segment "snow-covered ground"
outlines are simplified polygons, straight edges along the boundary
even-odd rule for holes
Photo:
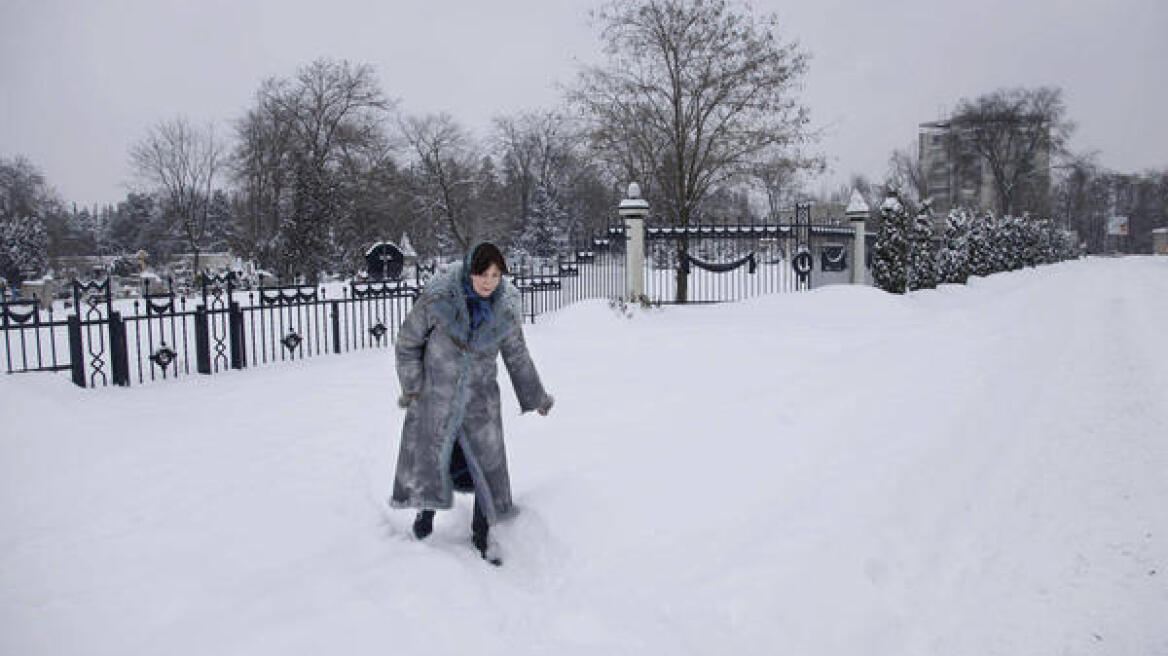
[[[402,419],[389,352],[363,352],[129,389],[80,390],[63,375],[0,376],[0,654],[235,654],[699,654],[904,655],[1168,654],[1168,257],[1079,260],[896,298],[870,288],[834,287],[719,306],[672,307],[619,318],[602,300],[578,304],[527,328],[529,345],[557,404],[550,417],[519,416],[502,374],[517,518],[495,529],[507,559],[500,570],[484,564],[469,546],[470,499],[438,517],[434,535],[419,543],[409,533],[411,514],[385,507]]]

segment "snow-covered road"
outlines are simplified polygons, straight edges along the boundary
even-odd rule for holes
[[[0,654],[297,654],[474,653],[483,654],[782,653],[815,655],[1168,654],[1168,258],[1135,257],[1068,262],[895,298],[870,288],[833,287],[728,305],[666,308],[621,319],[602,302],[578,304],[527,330],[529,345],[557,405],[550,417],[519,416],[502,375],[512,475],[520,516],[495,530],[508,558],[502,570],[485,566],[469,548],[470,499],[438,517],[434,536],[420,544],[409,535],[410,514],[385,508],[401,418],[389,353],[359,353],[128,389],[79,390],[61,376],[6,376],[0,385]]]

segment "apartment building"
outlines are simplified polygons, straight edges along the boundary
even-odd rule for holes
[[[918,154],[928,194],[932,198],[934,211],[943,215],[956,206],[1000,211],[995,180],[989,162],[974,149],[970,139],[964,134],[969,128],[956,127],[949,119],[919,124]],[[1035,156],[1034,174],[1022,180],[1016,199],[1015,214],[1024,211],[1045,212],[1050,185],[1049,149],[1043,148]]]

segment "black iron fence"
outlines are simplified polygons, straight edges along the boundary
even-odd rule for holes
[[[645,294],[652,302],[677,303],[679,286],[685,284],[685,302],[707,303],[740,300],[759,295],[803,291],[824,285],[850,282],[852,265],[850,261],[854,231],[847,227],[812,226],[801,239],[798,226],[770,224],[700,225],[681,228],[663,226],[646,228]]]
[[[557,310],[585,299],[610,298],[624,295],[626,284],[626,250],[623,235],[614,233],[615,226],[601,234],[588,238],[566,257],[548,258],[530,266],[521,266],[512,280],[522,293],[524,318],[534,323],[540,315]]]
[[[55,317],[51,307],[46,311],[40,310],[40,299],[35,297],[27,300],[7,300],[0,297],[0,331],[3,335],[4,354],[7,371],[62,371],[71,368],[66,359],[62,364],[68,344],[64,334],[68,327],[68,323]]]
[[[370,348],[384,348],[392,344],[397,331],[420,291],[417,281],[351,282],[340,287],[337,298],[328,298],[326,286],[297,285],[238,290],[232,277],[204,277],[201,295],[192,302],[169,287],[164,293],[144,294],[141,298],[114,300],[112,280],[73,283],[73,312],[64,320],[57,320],[53,308],[39,309],[40,299],[0,302],[6,372],[71,371],[72,382],[83,387],[141,384],[151,381],[198,374],[209,375],[229,370]]]
[[[644,292],[648,302],[666,304],[679,302],[678,286],[685,285],[684,302],[709,303],[739,300],[759,295],[802,291],[826,285],[852,282],[854,267],[863,267],[863,280],[870,280],[870,250],[875,234],[866,235],[864,262],[852,262],[855,231],[849,226],[812,224],[810,205],[800,204],[787,223],[762,222],[702,224],[679,227],[652,221],[645,227]],[[538,316],[584,299],[622,297],[626,296],[627,232],[623,222],[609,225],[601,235],[593,237],[567,257],[559,258],[514,278],[524,295],[524,311],[529,321],[535,322]]]
[[[114,299],[112,280],[72,283],[72,314],[62,319],[51,305],[41,310],[39,299],[9,300],[0,295],[0,328],[7,373],[70,371],[73,382],[82,387],[137,384],[198,374],[203,375],[356,350],[388,347],[435,266],[415,266],[413,280],[353,281],[326,286],[294,285],[240,289],[232,276],[203,276],[200,293],[191,298],[175,293],[173,286],[132,299]],[[853,266],[870,267],[870,255],[862,263],[852,262],[854,231],[846,226],[811,225],[809,206],[800,206],[792,223],[713,224],[678,227],[651,223],[645,230],[644,278],[646,299],[655,303],[676,303],[679,283],[686,286],[686,302],[724,302],[765,294],[799,291],[851,280]],[[513,281],[521,293],[526,321],[585,299],[626,296],[627,236],[624,224],[615,224],[583,241],[565,257],[533,259],[513,264]]]

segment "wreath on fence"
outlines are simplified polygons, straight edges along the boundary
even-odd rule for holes
[[[690,265],[696,266],[704,270],[716,273],[721,273],[733,271],[745,265],[749,266],[748,273],[755,274],[757,267],[757,260],[754,252],[751,252],[742,258],[729,262],[721,263],[707,262],[699,259],[687,254],[682,264],[683,271],[688,274],[690,270]]]
[[[794,256],[792,260],[793,269],[800,279],[805,279],[811,272],[813,265],[813,258],[810,252],[805,246],[801,246],[798,251]]]

